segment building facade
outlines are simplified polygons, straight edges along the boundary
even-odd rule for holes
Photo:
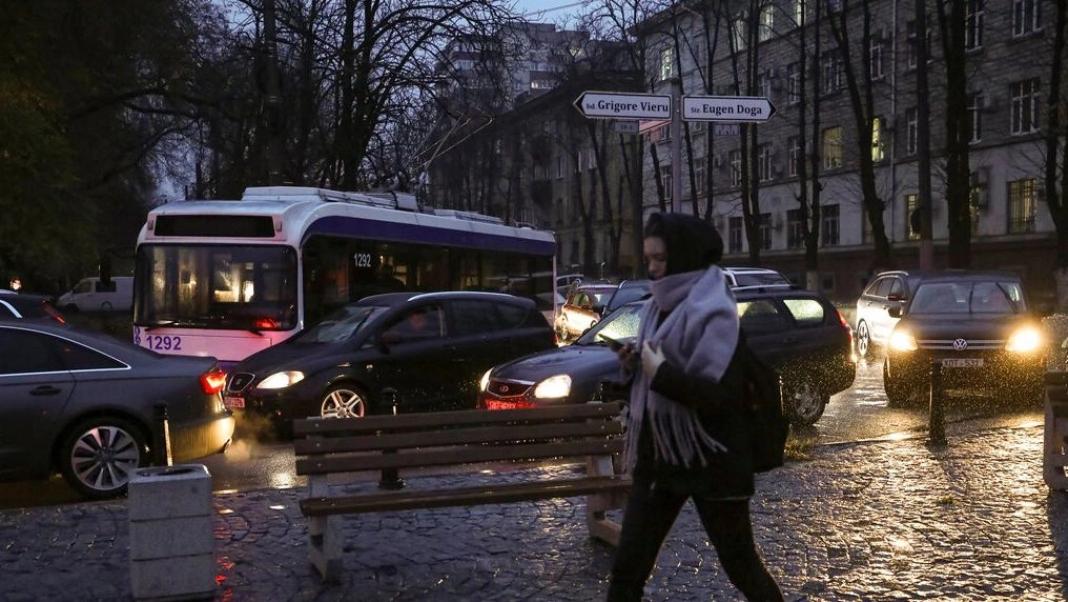
[[[928,22],[931,58],[927,65],[931,91],[926,98],[917,98],[914,4],[911,0],[871,0],[871,58],[867,70],[860,64],[863,17],[859,1],[849,2],[845,29],[852,44],[845,52],[833,36],[829,20],[841,17],[842,1],[830,0],[822,5],[820,21],[815,19],[815,0],[767,0],[760,2],[683,3],[640,27],[640,42],[650,48],[648,70],[661,76],[651,91],[668,94],[679,78],[684,95],[737,94],[734,58],[738,58],[742,96],[750,87],[744,73],[752,41],[758,45],[753,89],[776,105],[777,114],[756,129],[761,264],[781,269],[803,284],[805,267],[800,217],[798,162],[819,153],[822,212],[818,279],[821,288],[839,301],[855,300],[872,271],[873,246],[870,225],[863,212],[858,153],[870,152],[874,161],[877,193],[884,205],[883,219],[898,267],[917,267],[919,235],[912,217],[918,205],[917,109],[921,101],[929,106],[932,165],[933,221],[937,267],[945,265],[945,246],[948,240],[944,163],[946,77],[937,15],[932,3]],[[1043,197],[1045,115],[1052,56],[1051,32],[1042,23],[1055,15],[1052,0],[970,0],[966,17],[968,108],[972,130],[970,152],[973,267],[1007,269],[1022,273],[1034,294],[1052,294],[1055,244],[1053,223]],[[714,173],[711,216],[727,244],[727,263],[748,263],[749,257],[741,206],[741,138],[729,128],[690,124],[693,158],[683,155],[684,197],[682,207],[688,210],[695,195],[702,214],[708,209],[703,180],[708,169]],[[843,68],[851,60],[859,76],[869,71],[875,115],[871,149],[859,149],[856,122]],[[658,198],[654,169],[667,177],[672,160],[667,126],[652,132],[650,142],[658,145],[659,166],[645,154],[645,211],[652,211]],[[812,130],[812,75],[819,70],[820,128],[814,137]],[[705,21],[721,24],[710,33],[718,42],[709,85]],[[807,147],[798,145],[801,106],[807,107]],[[803,50],[808,58],[806,93],[801,95],[799,55]],[[759,18],[746,21],[742,7],[759,6]],[[801,27],[806,27],[807,50],[800,48]],[[716,132],[711,156],[704,137]],[[759,31],[748,37],[746,24],[756,22]],[[818,34],[823,52],[815,56],[814,43]],[[690,184],[689,171],[698,176],[697,191]],[[700,10],[716,11],[716,16],[706,20]]]

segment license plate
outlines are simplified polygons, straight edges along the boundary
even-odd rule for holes
[[[245,400],[241,397],[227,396],[223,398],[224,403],[228,409],[241,409],[245,408]]]
[[[517,408],[517,404],[513,402],[506,402],[490,400],[486,400],[486,409],[493,410],[504,410],[515,409]]]
[[[948,368],[982,368],[984,365],[984,360],[980,358],[973,359],[942,359],[942,366]]]

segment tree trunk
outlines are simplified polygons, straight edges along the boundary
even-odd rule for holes
[[[264,56],[265,96],[264,101],[266,122],[265,127],[267,134],[266,155],[268,171],[268,185],[275,185],[283,182],[283,147],[285,139],[282,111],[282,102],[277,51],[277,34],[275,0],[263,0],[264,36]]]
[[[946,195],[949,238],[948,267],[964,269],[970,267],[970,252],[971,232],[969,146],[971,123],[967,109],[968,99],[965,40],[965,0],[949,0],[950,14],[946,15],[945,4],[937,3],[942,39],[947,84],[945,120],[946,126],[946,168],[947,176]]]
[[[654,176],[657,192],[658,208],[661,213],[667,212],[665,189],[660,169],[660,164],[657,143],[650,141],[649,148],[653,166]]]
[[[928,79],[928,57],[930,50],[927,43],[927,23],[926,0],[915,0],[916,44],[917,66],[916,70],[917,86],[917,142],[919,181],[919,197],[921,230],[920,235],[920,254],[919,261],[921,270],[930,270],[934,268],[933,225],[932,223],[933,199],[931,180],[930,114],[928,101],[930,94]]]
[[[801,215],[807,231],[805,238],[805,255],[806,287],[812,290],[820,290],[818,256],[822,223],[820,170],[822,157],[821,137],[821,80],[820,67],[822,56],[822,45],[821,30],[823,1],[816,0],[815,4],[813,69],[812,124],[812,148],[810,156],[811,174],[811,195],[810,214]]]

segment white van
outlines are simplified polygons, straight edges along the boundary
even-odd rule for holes
[[[57,305],[62,309],[84,311],[128,311],[132,310],[133,294],[133,277],[111,277],[111,287],[104,287],[98,277],[84,278],[70,291],[58,297]]]

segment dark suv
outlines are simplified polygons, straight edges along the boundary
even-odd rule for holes
[[[284,432],[289,420],[311,416],[334,417],[360,417],[369,414],[474,408],[480,376],[495,363],[555,346],[550,326],[531,300],[498,293],[449,292],[445,293],[393,293],[368,297],[342,308],[290,340],[250,356],[236,366],[227,379],[224,400],[229,406],[269,417]]]
[[[889,335],[884,370],[884,385],[890,405],[898,405],[927,398],[932,360],[941,363],[945,385],[955,388],[967,388],[973,391],[994,390],[1002,396],[1027,400],[1040,400],[1044,392],[1043,379],[1048,346],[1040,321],[1030,313],[1020,277],[1008,273],[959,271],[925,275],[903,309],[890,308],[890,315],[900,319]]]
[[[811,425],[821,417],[830,396],[852,386],[855,375],[850,328],[830,302],[817,293],[777,286],[764,289],[757,288],[736,293],[741,326],[752,349],[781,372],[784,384],[784,394],[791,421],[801,425]],[[619,368],[616,356],[602,336],[624,341],[636,338],[642,302],[633,302],[622,307],[605,318],[570,346],[543,352],[497,366],[483,379],[479,405],[493,410],[567,403],[583,403],[593,397],[600,382],[619,380]]]

